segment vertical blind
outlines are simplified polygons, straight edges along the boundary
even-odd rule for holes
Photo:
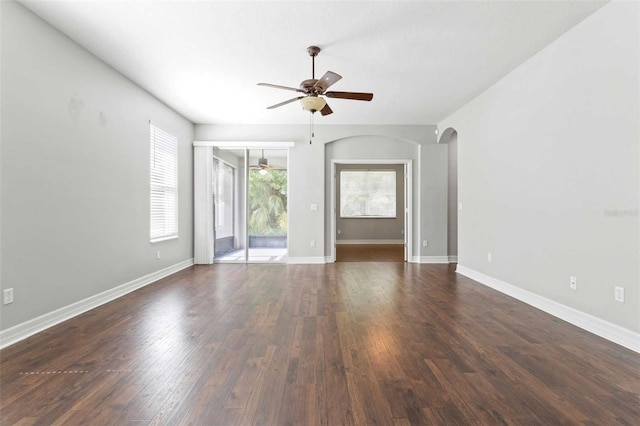
[[[159,241],[178,237],[178,211],[177,150],[177,138],[150,123],[150,236],[151,242]]]

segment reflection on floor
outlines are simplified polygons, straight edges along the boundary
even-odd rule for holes
[[[249,261],[256,262],[286,262],[287,248],[250,248],[248,252]],[[225,255],[215,258],[216,261],[243,262],[245,261],[245,250],[241,249],[227,253]]]

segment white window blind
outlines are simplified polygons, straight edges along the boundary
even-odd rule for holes
[[[177,138],[150,123],[150,240],[154,242],[178,237],[178,190],[177,167]]]

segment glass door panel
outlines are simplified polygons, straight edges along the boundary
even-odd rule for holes
[[[245,149],[215,149],[214,153],[212,174],[214,235],[214,260],[218,261],[241,262],[246,262],[246,196],[245,186],[246,178]]]
[[[287,250],[287,231],[288,227],[287,216],[288,179],[287,168],[287,159],[288,151],[284,149],[253,149],[248,151],[249,164],[248,177],[247,217],[248,241],[248,260],[255,262],[285,261]]]

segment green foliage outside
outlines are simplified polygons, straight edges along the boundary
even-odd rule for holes
[[[249,235],[286,235],[287,231],[287,175],[286,171],[280,170],[272,170],[265,174],[260,174],[258,170],[249,170]]]

